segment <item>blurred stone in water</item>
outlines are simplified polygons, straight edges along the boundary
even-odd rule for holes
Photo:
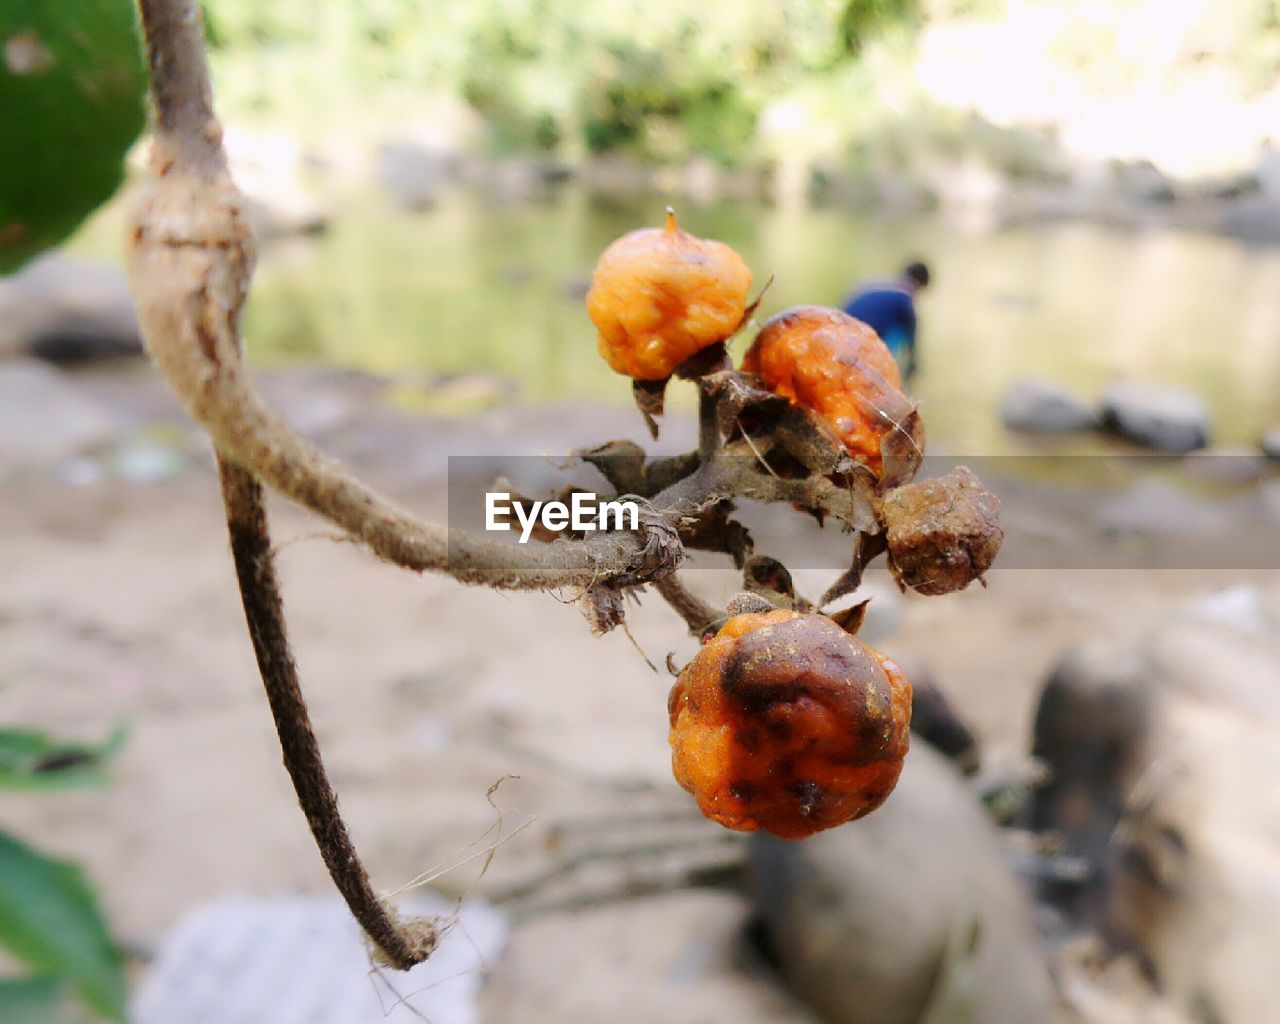
[[[955,1018],[993,1024],[1038,1024],[1049,1018],[1051,998],[1046,959],[1037,939],[1030,903],[1008,865],[997,830],[951,766],[926,744],[914,744],[898,787],[884,806],[864,819],[795,843],[755,833],[750,844],[755,899],[768,949],[788,985],[832,1024],[916,1024],[932,1012],[945,1021],[943,1009],[966,1014]]]

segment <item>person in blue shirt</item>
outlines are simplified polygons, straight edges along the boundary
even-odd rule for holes
[[[930,283],[930,271],[924,263],[914,260],[906,266],[899,278],[885,281],[871,282],[859,286],[843,306],[845,312],[871,327],[885,343],[901,368],[904,378],[909,378],[917,371],[917,319],[914,302],[915,295]]]

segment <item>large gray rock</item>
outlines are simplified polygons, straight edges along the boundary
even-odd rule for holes
[[[1280,770],[1280,633],[1233,616],[1205,612],[1205,599],[1142,637],[1092,643],[1069,653],[1047,684],[1036,719],[1036,752],[1046,766],[1048,781],[1035,797],[1033,827],[1052,834],[1066,853],[1086,860],[1082,891],[1064,905],[1076,923],[1107,937],[1116,950],[1133,952],[1168,1001],[1193,1019],[1245,1024],[1275,1019],[1275,951],[1280,945],[1280,805],[1273,782]],[[1219,593],[1209,607],[1244,604],[1238,595],[1227,600]],[[1260,594],[1250,620],[1267,614]]]
[[[1109,386],[1101,398],[1101,414],[1104,425],[1125,438],[1141,445],[1168,452],[1186,452],[1206,446],[1209,440],[1208,414],[1203,403],[1198,396],[1181,389],[1134,380],[1122,380]]]
[[[1276,426],[1271,428],[1264,433],[1259,444],[1265,456],[1273,460],[1280,460],[1280,426]]]
[[[864,819],[797,843],[756,834],[750,841],[755,897],[770,947],[787,984],[831,1024],[918,1024],[923,1021],[979,1021],[985,1024],[1036,1024],[1051,1018],[1050,982],[1028,901],[1007,864],[997,831],[948,763],[924,743],[914,744],[897,789],[884,806]]]
[[[109,414],[84,393],[60,371],[31,359],[0,363],[0,469],[48,467],[89,450],[107,446],[115,437],[115,427]]]
[[[31,355],[57,363],[71,363],[142,354],[140,327],[123,273],[115,267],[76,260],[54,252],[39,258],[9,277],[0,277],[0,355]]]
[[[1024,377],[1015,381],[1005,393],[1001,406],[1001,420],[1008,429],[1032,432],[1065,432],[1095,429],[1099,423],[1098,415],[1087,403],[1054,381],[1037,377]]]

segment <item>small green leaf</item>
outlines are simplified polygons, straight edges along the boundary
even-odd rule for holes
[[[108,779],[106,762],[120,750],[126,736],[126,729],[120,725],[100,743],[90,744],[57,740],[35,730],[0,728],[0,788],[35,790],[59,789],[104,784]]]
[[[124,1021],[126,993],[121,956],[109,935],[94,894],[80,869],[73,864],[45,857],[13,837],[0,832],[0,945],[37,971],[68,978],[78,995],[96,1012],[114,1021]]]
[[[32,256],[67,237],[85,217],[114,194],[123,179],[123,156],[143,128],[146,72],[142,58],[133,0],[43,0],[32,2],[0,2],[0,105],[5,127],[0,134],[0,275],[17,268]]]
[[[29,978],[0,979],[0,1020],[8,1024],[58,1024],[65,1019],[63,1011],[66,1001],[68,986],[63,978],[38,976]]]

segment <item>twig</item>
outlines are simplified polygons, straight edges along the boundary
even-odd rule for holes
[[[685,620],[691,634],[700,637],[711,627],[725,618],[725,613],[718,610],[689,590],[677,573],[673,572],[667,576],[652,583],[654,588],[672,608]]]
[[[247,471],[219,457],[218,464],[232,552],[250,635],[276,726],[285,765],[299,802],[332,879],[364,931],[392,966],[404,970],[426,959],[436,946],[437,934],[433,921],[398,922],[393,912],[376,896],[337,807],[337,798],[328,779],[292,657],[271,552],[271,545],[260,485]]]

